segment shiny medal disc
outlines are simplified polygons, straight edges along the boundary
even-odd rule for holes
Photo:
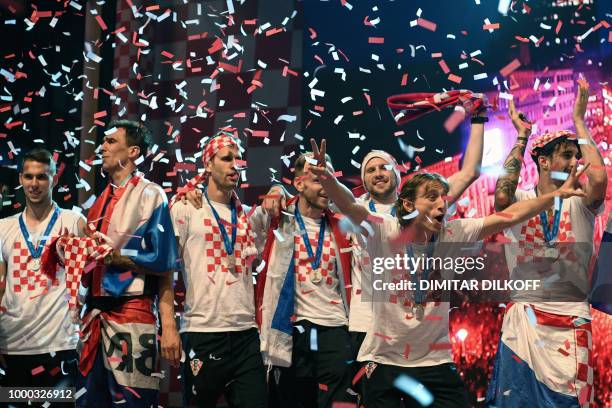
[[[28,264],[28,268],[32,271],[38,271],[40,268],[40,258],[34,258],[30,260]]]
[[[319,268],[315,268],[317,269],[313,269],[311,275],[310,274],[310,279],[312,283],[317,284],[322,281],[322,276]]]
[[[417,320],[422,320],[424,317],[424,307],[421,303],[417,304],[413,307],[413,312]]]
[[[236,261],[235,256],[231,255],[229,255],[228,258],[228,267],[231,269],[235,268],[236,264]]]
[[[556,259],[559,257],[559,251],[557,248],[553,247],[547,247],[544,252],[545,258],[549,258]]]

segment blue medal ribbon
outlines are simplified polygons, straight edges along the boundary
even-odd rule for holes
[[[542,211],[540,214],[540,218],[546,243],[549,244],[557,237],[559,229],[561,210],[561,208],[554,210],[554,217],[552,231],[549,230],[548,220],[546,211]]]
[[[563,199],[560,198],[558,208],[555,208],[554,213],[552,232],[549,228],[548,218],[546,210],[540,213],[540,218],[542,226],[544,236],[546,244],[550,246],[552,241],[557,237],[559,229],[560,219],[561,212],[563,204]],[[537,188],[536,190],[536,196],[538,196]]]
[[[33,259],[37,259],[41,257],[41,255],[50,233],[58,218],[60,211],[59,207],[56,205],[54,205],[54,211],[52,216],[41,238],[37,247],[35,248],[32,242],[24,220],[25,210],[19,218],[19,224],[21,232],[25,240],[28,247],[30,253]]]
[[[324,240],[326,220],[324,216],[321,220],[321,223],[319,233],[316,255],[314,254],[303,219],[299,211],[298,204],[296,202],[295,211],[295,217],[302,232],[302,239],[305,245],[310,258],[315,261],[311,261],[312,270],[315,270],[319,267],[321,260],[322,253]]]
[[[426,258],[423,266],[422,273],[420,278],[417,276],[419,272],[415,271],[414,272],[412,281],[416,283],[415,294],[415,304],[423,304],[424,297],[424,292],[420,288],[419,281],[422,279],[428,279],[429,274],[429,270],[427,267],[427,260]],[[435,250],[434,235],[427,244],[427,258],[430,258],[433,254],[434,248]],[[410,259],[414,259],[414,254],[412,244],[407,246],[407,253]]]
[[[219,216],[217,212],[211,203],[207,194],[207,187],[204,190],[204,195],[209,205],[214,216],[223,238],[225,248],[228,255],[232,255],[234,251],[235,244],[238,225],[237,216],[237,211],[235,203],[233,199],[230,200],[231,215],[232,229],[232,234],[231,243],[228,235],[224,225],[222,224]]]
[[[376,209],[375,205],[373,200],[370,200],[369,203],[369,210],[375,213],[377,212]],[[397,210],[398,209],[394,206],[391,211],[391,215],[394,216],[396,216]]]

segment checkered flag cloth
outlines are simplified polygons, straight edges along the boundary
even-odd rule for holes
[[[82,276],[93,269],[99,260],[100,262],[107,255],[112,252],[113,248],[107,244],[98,244],[94,238],[84,237],[72,237],[67,239],[64,249],[65,265],[65,274],[66,286],[69,297],[68,301],[70,309],[76,307],[77,301],[77,296],[79,296],[78,300],[82,300],[80,295],[81,280]]]

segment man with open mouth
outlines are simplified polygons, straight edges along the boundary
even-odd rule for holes
[[[400,270],[388,271],[396,280],[411,279],[416,281],[416,290],[385,293],[385,300],[372,302],[372,321],[357,359],[364,363],[364,404],[368,407],[397,407],[402,398],[409,407],[423,402],[423,393],[407,394],[410,390],[425,389],[431,407],[468,407],[462,380],[453,368],[448,332],[449,303],[445,301],[430,301],[422,291],[418,290],[418,279],[428,279],[430,271],[423,269],[414,273]],[[462,249],[457,246],[438,245],[442,243],[460,243],[475,242],[531,217],[554,202],[555,197],[566,198],[586,195],[576,186],[580,174],[574,166],[570,175],[561,187],[531,200],[517,203],[507,208],[503,214],[495,214],[479,219],[461,219],[443,222],[448,207],[444,198],[449,192],[448,182],[440,175],[433,173],[418,173],[403,184],[398,197],[398,211],[395,217],[371,212],[355,200],[326,167],[324,139],[321,144],[321,150],[312,139],[314,157],[317,162],[310,170],[317,176],[329,197],[354,225],[363,228],[362,244],[372,257],[394,258],[397,253],[420,257],[425,252],[428,257],[462,257]],[[403,387],[410,380],[417,381],[417,387]]]

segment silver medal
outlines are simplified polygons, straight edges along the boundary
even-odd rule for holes
[[[559,257],[559,252],[558,248],[552,247],[547,247],[544,252],[544,254],[545,258],[549,258],[556,259]]]
[[[312,269],[311,276],[310,274],[310,279],[312,283],[316,284],[320,283],[322,279],[322,275],[319,267],[315,269]]]
[[[28,268],[32,271],[38,271],[40,268],[40,258],[32,258],[28,263]]]
[[[236,265],[236,261],[235,256],[229,254],[227,258],[228,266],[230,269],[234,269]]]
[[[419,304],[421,303],[414,305],[413,310],[413,312],[417,320],[423,320],[424,316],[424,308],[423,304]]]

